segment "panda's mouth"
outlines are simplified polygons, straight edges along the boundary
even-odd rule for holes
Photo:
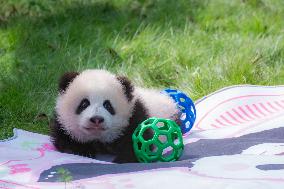
[[[107,129],[101,128],[88,127],[84,129],[87,129],[85,130],[92,131],[105,131]]]
[[[91,125],[90,125],[86,127],[83,128],[86,129],[88,131],[99,132],[107,130],[100,124],[93,124]]]

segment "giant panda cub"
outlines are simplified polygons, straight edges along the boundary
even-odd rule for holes
[[[59,94],[57,98],[55,110],[55,115],[50,125],[51,131],[51,139],[56,148],[60,151],[94,158],[97,153],[102,153],[113,154],[115,157],[113,161],[117,163],[137,162],[132,145],[132,134],[137,126],[149,117],[155,117],[172,119],[177,121],[178,110],[176,104],[171,97],[161,93],[157,90],[135,87],[126,77],[113,74],[105,70],[100,70],[94,69],[92,70],[86,70],[80,73],[74,72],[67,73],[62,76],[59,82]],[[151,137],[151,133],[146,133],[146,137]]]

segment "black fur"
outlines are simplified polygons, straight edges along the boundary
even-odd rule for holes
[[[75,112],[75,113],[79,115],[80,114],[90,105],[90,101],[87,99],[85,98],[82,100],[81,101]]]
[[[69,85],[79,74],[78,72],[69,72],[65,73],[60,79],[59,84],[59,90],[60,92],[64,92]]]
[[[103,104],[104,108],[112,115],[116,115],[114,114],[116,113],[110,101],[109,100],[105,100]]]
[[[57,121],[57,116],[55,115],[54,119],[51,121],[50,126],[50,130],[51,140],[54,145],[58,151],[66,153],[70,153],[83,156],[90,157],[90,158],[95,157],[95,155],[99,146],[96,148],[91,142],[87,143],[81,143],[72,139],[68,133],[63,129],[61,124]],[[99,143],[96,145],[100,145]]]
[[[122,84],[125,95],[129,102],[130,101],[133,99],[133,94],[134,88],[131,82],[127,77],[123,76],[117,76],[118,81]]]
[[[115,155],[116,157],[113,162],[117,163],[138,162],[134,153],[132,142],[132,134],[138,125],[142,122],[148,118],[147,111],[142,103],[138,99],[135,103],[133,113],[129,120],[129,124],[126,128],[122,136],[111,143],[103,143],[96,141],[85,143],[81,143],[72,139],[68,133],[61,128],[63,127],[57,120],[57,115],[50,125],[51,129],[51,138],[53,143],[58,150],[62,152],[70,153],[84,156],[94,158],[97,152],[104,153],[110,153]],[[147,133],[148,137],[152,133]]]
[[[116,155],[116,157],[113,162],[117,163],[121,163],[138,162],[138,161],[134,153],[133,147],[132,136],[133,133],[137,126],[149,117],[146,109],[143,104],[143,103],[138,100],[135,103],[133,112],[132,116],[129,120],[129,124],[126,128],[123,134],[124,135],[112,143],[108,144],[114,151]],[[147,138],[153,134],[147,131],[146,129],[145,133]]]

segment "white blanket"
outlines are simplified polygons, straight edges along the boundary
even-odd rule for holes
[[[196,122],[192,130],[184,136],[185,148],[183,155],[179,161],[167,163],[149,163],[115,164],[105,161],[86,158],[74,155],[60,153],[55,150],[47,136],[16,129],[14,131],[15,136],[8,140],[0,142],[0,188],[94,188],[98,189],[127,188],[158,188],[199,189],[242,188],[259,189],[263,188],[284,189],[284,86],[273,87],[251,86],[235,86],[218,91],[196,102],[197,116]]]

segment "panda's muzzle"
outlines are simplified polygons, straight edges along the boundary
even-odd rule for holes
[[[95,123],[93,124],[98,125],[104,122],[104,118],[101,116],[94,116],[90,118],[90,122]]]
[[[106,129],[103,126],[104,118],[101,116],[94,116],[89,119],[90,123],[90,124],[87,125],[89,126],[84,128],[90,131],[92,130],[93,131],[103,131]]]

